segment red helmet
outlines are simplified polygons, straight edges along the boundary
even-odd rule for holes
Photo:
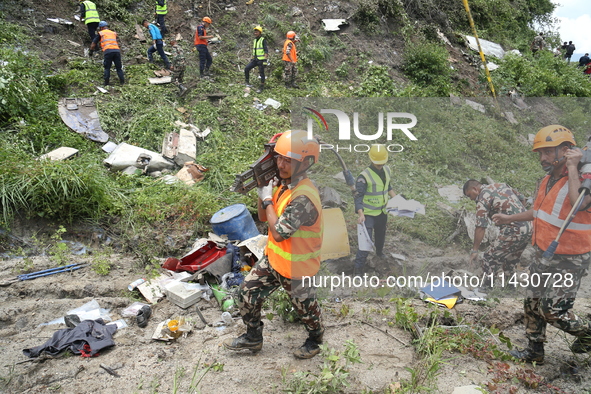
[[[202,21],[211,24],[212,22],[211,18],[210,18],[206,16],[206,17],[203,18]]]
[[[290,39],[294,39],[296,37],[296,33],[293,31],[288,31],[286,35],[287,38]]]
[[[288,130],[279,137],[275,146],[275,152],[282,156],[290,158],[297,161],[302,162],[309,157],[313,157],[313,163],[317,163],[319,158],[320,148],[318,141],[314,138],[310,139],[307,132],[302,130],[293,130],[295,131]]]

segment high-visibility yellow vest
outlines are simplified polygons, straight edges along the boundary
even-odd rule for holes
[[[83,2],[83,3],[85,7],[85,15],[84,20],[85,24],[94,23],[92,22],[96,23],[100,22],[99,14],[98,13],[96,9],[96,5],[92,2],[87,0]]]
[[[533,227],[532,244],[536,245],[545,251],[555,239],[560,229],[572,207],[568,193],[568,177],[563,177],[546,193],[546,187],[551,176],[547,175],[540,184],[533,208],[534,216]],[[584,211],[579,211],[561,236],[559,244],[556,250],[556,254],[577,255],[591,251],[591,213]]]
[[[263,43],[264,41],[264,37],[260,36],[262,37],[256,38],[254,39],[253,44],[253,57],[254,57],[260,60],[264,60],[265,58],[264,47]]]
[[[167,1],[165,0],[163,6],[158,5],[158,3],[156,3],[156,14],[162,15],[166,15],[167,13]]]
[[[365,179],[367,184],[362,204],[364,209],[364,215],[377,216],[383,213],[387,213],[386,209],[386,205],[388,201],[388,191],[390,183],[390,168],[384,165],[385,178],[385,182],[383,182],[379,175],[370,167],[366,168],[361,174]]]
[[[104,51],[111,49],[115,49],[119,50],[120,49],[117,43],[117,37],[116,33],[110,30],[106,29],[99,31],[98,35],[102,36],[100,40],[101,48]]]
[[[282,276],[293,279],[300,279],[304,276],[313,276],[319,271],[323,229],[322,224],[322,207],[318,191],[309,179],[305,178],[298,183],[295,188],[285,190],[280,194],[281,188],[277,188],[273,196],[273,206],[278,217],[283,213],[287,205],[297,197],[303,195],[310,199],[318,213],[318,217],[314,224],[307,226],[302,225],[291,237],[280,242],[275,241],[270,231],[266,251],[270,265]]]

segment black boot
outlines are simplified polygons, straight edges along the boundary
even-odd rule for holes
[[[110,81],[109,79],[104,79],[104,86],[108,86]]]
[[[298,86],[295,82],[292,81],[291,83],[291,87],[294,88],[299,88],[299,84]]]
[[[578,354],[591,352],[591,335],[586,335],[581,337],[577,337],[570,347],[571,351]]]
[[[310,331],[308,337],[302,346],[294,352],[294,357],[301,359],[309,359],[320,353],[321,350],[319,346],[323,341],[324,328],[321,328],[314,331]]]
[[[542,365],[544,361],[544,346],[543,342],[533,342],[530,340],[528,345],[529,346],[522,350],[512,350],[508,353],[515,358],[527,362],[532,363],[534,362],[539,365]]]
[[[291,82],[285,82],[285,87],[287,88],[291,88],[292,86]]]
[[[247,326],[247,332],[236,338],[232,339],[227,339],[222,343],[226,349],[237,351],[238,350],[249,350],[254,353],[258,352],[262,349],[263,341],[262,331],[264,326],[263,322],[260,322],[260,326],[256,327]]]
[[[258,93],[260,93],[264,91],[264,84],[261,84],[259,88],[255,91]]]

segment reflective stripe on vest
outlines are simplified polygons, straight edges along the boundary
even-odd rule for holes
[[[89,1],[84,1],[83,3],[85,7],[85,13],[84,20],[85,24],[94,23],[92,22],[96,23],[100,22],[99,14],[98,13],[96,9],[96,5],[93,2]]]
[[[101,36],[100,45],[101,43],[101,49],[104,51],[111,49],[115,49],[119,50],[119,47],[117,43],[117,37],[116,33],[110,30],[107,29],[99,31],[99,35]]]
[[[532,237],[532,244],[536,245],[545,251],[555,239],[560,229],[572,208],[568,192],[568,177],[561,178],[550,190],[546,195],[546,189],[550,176],[546,176],[540,185],[533,209],[534,219],[534,231]],[[591,213],[584,211],[579,211],[560,237],[557,249],[555,254],[578,255],[591,251]]]
[[[263,43],[264,39],[264,37],[260,37],[253,40],[253,57],[254,57],[260,60],[264,60],[265,58],[264,47]]]
[[[286,189],[279,197],[280,187],[275,192],[273,198],[275,212],[278,217],[283,213],[287,205],[297,197],[303,195],[310,199],[319,214],[315,223],[310,226],[302,226],[289,238],[280,242],[275,241],[270,232],[266,252],[271,266],[282,276],[293,279],[299,279],[303,276],[314,276],[320,268],[320,257],[323,231],[321,203],[318,191],[308,178],[300,181],[294,189]]]
[[[206,39],[202,39],[199,35],[198,33],[199,31],[199,26],[201,26],[203,29],[203,36],[207,36],[207,32],[204,25],[203,24],[201,25],[199,25],[195,33],[194,44],[195,45],[208,45],[208,41]]]
[[[382,213],[386,213],[386,206],[388,199],[388,190],[390,183],[390,168],[384,165],[385,179],[385,184],[382,180],[379,175],[374,172],[371,168],[367,168],[360,174],[365,178],[367,185],[362,204],[365,215],[376,216]]]
[[[157,2],[156,5],[156,14],[162,15],[166,15],[167,13],[167,1],[165,0],[163,6],[159,6]]]
[[[286,61],[290,61],[297,62],[297,52],[295,43],[291,40],[290,39],[286,39],[284,43],[282,60]],[[287,48],[290,43],[292,43],[290,54],[288,57],[287,52]]]

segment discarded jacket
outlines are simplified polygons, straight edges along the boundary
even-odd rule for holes
[[[36,358],[44,352],[52,356],[56,356],[61,352],[69,348],[75,354],[86,354],[91,357],[96,355],[100,350],[116,345],[112,338],[117,329],[116,324],[105,325],[104,321],[100,318],[95,320],[84,320],[75,327],[71,328],[61,329],[55,332],[52,337],[42,345],[32,348],[23,350],[24,355],[32,358]]]

